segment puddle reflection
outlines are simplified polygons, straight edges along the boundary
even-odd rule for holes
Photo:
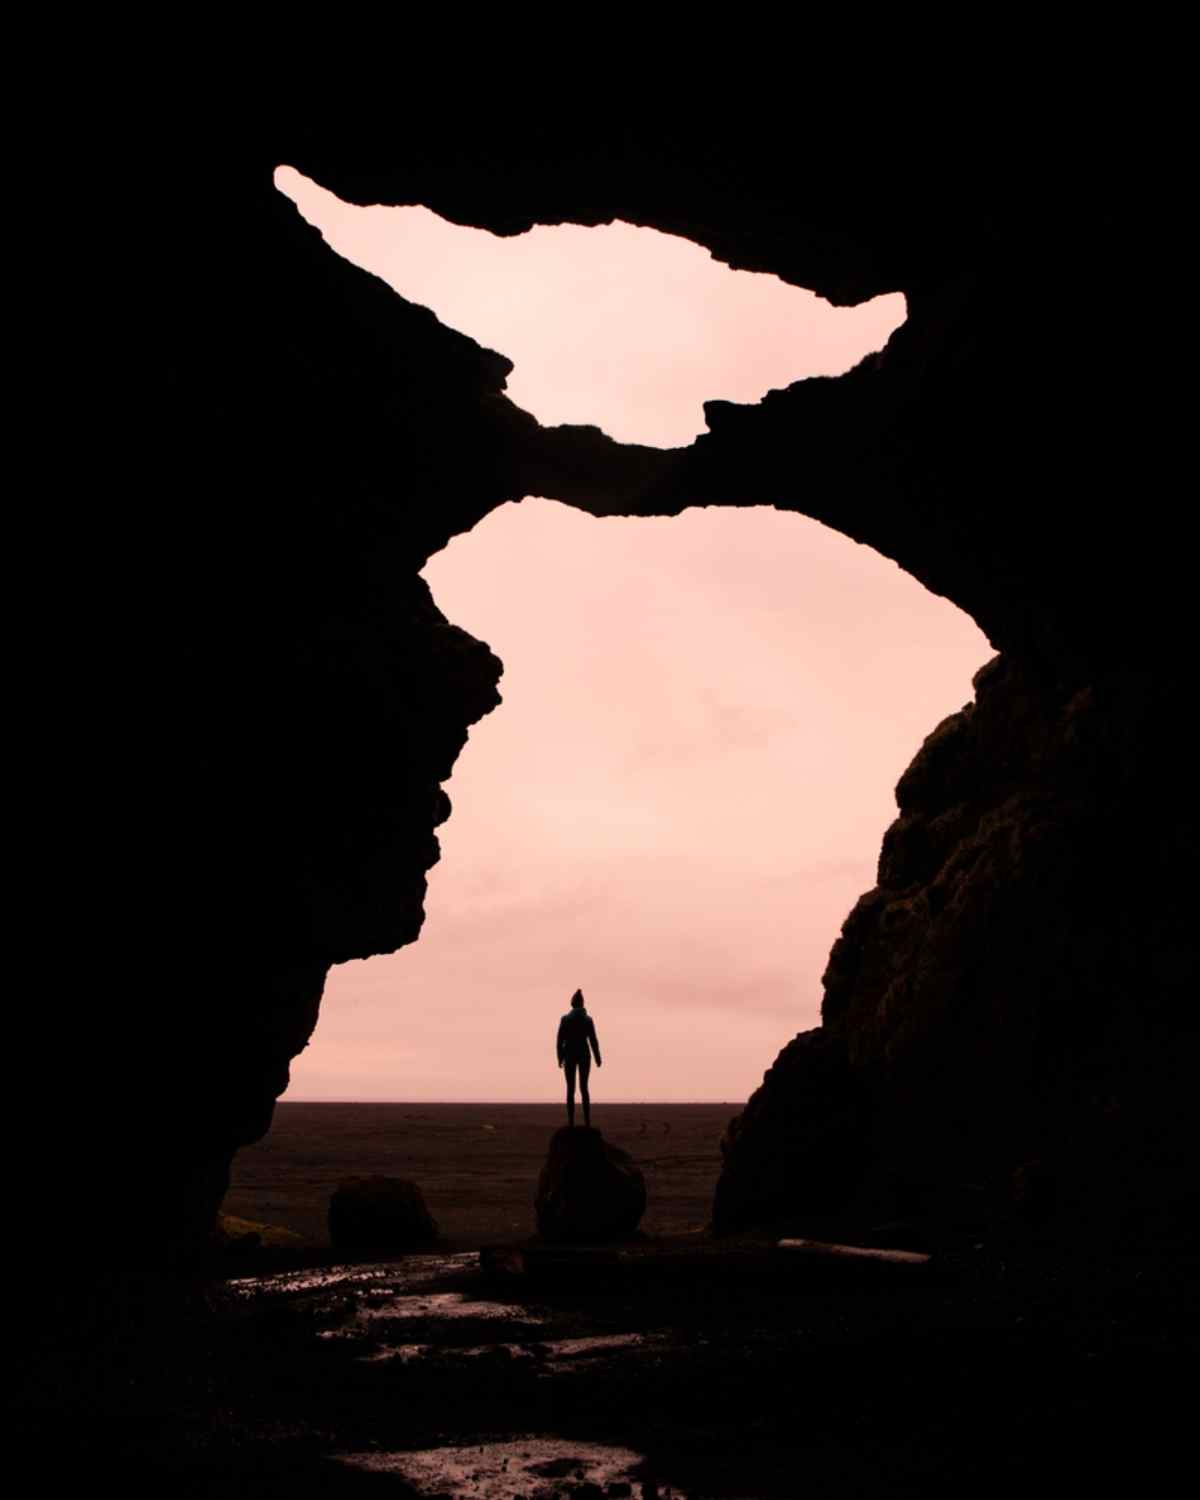
[[[655,1497],[659,1500],[688,1500],[684,1491],[655,1481],[648,1471],[644,1456],[627,1448],[544,1437],[529,1437],[495,1443],[404,1452],[338,1455],[339,1461],[353,1468],[397,1475],[424,1496],[452,1494],[459,1500],[554,1500],[558,1497],[597,1493],[611,1497]]]

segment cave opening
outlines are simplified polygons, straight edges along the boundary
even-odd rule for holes
[[[873,881],[880,836],[894,814],[892,787],[926,732],[970,697],[970,676],[992,652],[974,622],[879,554],[806,517],[765,506],[689,508],[677,517],[597,518],[555,501],[529,497],[501,506],[431,559],[423,573],[445,617],[488,643],[504,663],[503,706],[475,726],[447,787],[455,812],[441,829],[420,941],[387,956],[341,964],[330,973],[315,1042],[293,1062],[289,1100],[520,1101],[558,1097],[546,1036],[575,986],[590,994],[609,1035],[608,1098],[678,1102],[744,1100],[783,1040],[818,1021],[821,971],[844,916]],[[622,441],[661,447],[689,443],[702,427],[704,398],[756,401],[771,387],[845,370],[882,345],[905,317],[900,295],[840,310],[774,277],[733,272],[690,241],[626,225],[542,228],[510,240],[447,223],[425,209],[354,208],[285,168],[276,182],[335,249],[470,336],[515,360],[507,394],[544,422],[590,422]]]
[[[510,238],[449,222],[425,207],[351,206],[288,166],[278,169],[275,183],[340,256],[380,277],[405,299],[429,308],[446,324],[515,362],[505,390],[512,401],[544,424],[594,424],[618,441],[662,448],[687,444],[704,430],[703,401],[753,402],[800,379],[843,373],[882,347],[907,316],[902,293],[883,294],[855,306],[836,307],[814,293],[773,276],[733,270],[691,240],[618,221],[592,228],[573,224],[542,225]]]
[[[315,1042],[293,1062],[290,1098],[524,1101],[558,1096],[548,1037],[570,991],[581,985],[605,1031],[608,1097],[672,1102],[744,1100],[783,1040],[818,1021],[823,966],[844,917],[873,880],[881,833],[894,816],[893,785],[930,728],[970,697],[970,677],[991,652],[970,618],[880,556],[810,519],[771,509],[696,508],[674,518],[596,518],[551,500],[529,499],[501,507],[431,560],[424,573],[444,614],[489,644],[505,664],[501,706],[474,726],[447,787],[454,811],[439,831],[443,857],[431,871],[421,940],[391,955],[339,965],[331,972]]]

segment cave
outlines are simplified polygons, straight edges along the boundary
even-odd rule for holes
[[[718,1232],[981,1180],[1014,1212],[1031,1174],[1050,1185],[1059,1222],[1130,1235],[1195,1212],[1195,1092],[1185,1074],[1196,1024],[1194,927],[1188,894],[1196,834],[1179,712],[1185,553],[1145,519],[1155,508],[1144,325],[1113,308],[1113,289],[1138,283],[1154,254],[1136,214],[1097,188],[1087,214],[1034,175],[1019,188],[943,149],[869,167],[847,139],[795,174],[783,116],[603,128],[574,116],[552,134],[516,114],[496,133],[467,111],[428,130],[414,114],[381,130],[336,123],[195,134],[156,183],[157,253],[142,286],[162,331],[139,377],[136,454],[121,501],[121,535],[153,540],[153,564],[118,557],[109,588],[133,597],[142,625],[118,665],[139,728],[113,756],[138,964],[126,980],[92,1126],[101,1158],[137,1189],[146,1251],[204,1234],[221,1201],[234,1151],[265,1133],[292,1059],[313,1032],[328,967],[414,942],[447,803],[442,788],[472,724],[496,705],[499,662],[439,612],[419,574],[429,556],[504,502],[538,494],[598,515],[672,516],[691,504],[792,508],[870,546],[970,614],[997,648],[969,707],[936,726],[897,786],[898,817],[882,836],[877,884],[849,912],[826,971],[822,1026],[788,1043],[728,1135],[713,1217]],[[283,162],[352,203],[422,204],[453,221],[512,236],[535,224],[630,222],[688,238],[731,266],[767,271],[843,306],[902,292],[909,316],[884,350],[841,377],[802,381],[753,405],[709,402],[704,435],[668,451],[615,442],[593,427],[543,427],[503,394],[509,364],[335,257],[274,189]],[[99,1215],[113,1184],[99,1178],[69,1212]]]

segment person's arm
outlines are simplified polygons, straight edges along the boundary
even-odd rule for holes
[[[597,1067],[603,1066],[597,1037],[595,1029],[594,1022],[589,1018],[588,1024],[589,1040]]]
[[[564,1036],[566,1021],[565,1017],[560,1020],[558,1028],[556,1040],[556,1060],[559,1067],[563,1066],[564,1048]]]

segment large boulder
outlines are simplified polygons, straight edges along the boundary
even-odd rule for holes
[[[776,1221],[781,1224],[798,1215],[823,1215],[841,1210],[858,1185],[867,1154],[867,1108],[861,1085],[851,1072],[845,1040],[829,1029],[819,1028],[799,1034],[784,1049],[741,1114],[730,1121],[721,1144],[723,1164],[714,1199],[713,1226],[718,1235]]]
[[[338,1186],[330,1200],[328,1223],[331,1242],[340,1250],[410,1250],[430,1244],[438,1237],[437,1227],[416,1184],[404,1179],[375,1175],[347,1179]]]
[[[643,1174],[629,1155],[605,1140],[594,1127],[563,1127],[554,1134],[538,1183],[535,1204],[538,1231],[545,1240],[560,1243],[612,1239],[635,1232],[646,1209],[646,1192]]]

